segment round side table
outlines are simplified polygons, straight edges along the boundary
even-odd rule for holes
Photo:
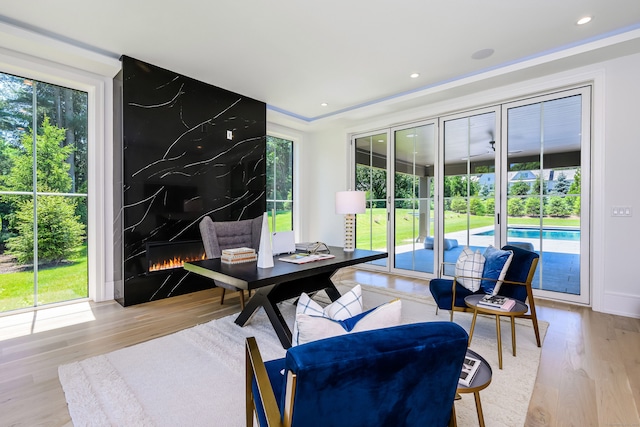
[[[469,386],[464,386],[458,383],[457,392],[458,394],[467,393],[473,393],[475,401],[478,419],[481,427],[485,426],[480,397],[479,392],[490,385],[492,377],[492,371],[491,367],[484,358],[472,350],[467,349],[466,357],[467,356],[480,360],[481,364],[472,381]],[[455,416],[455,410],[453,416]]]
[[[496,318],[496,327],[499,369],[502,369],[502,345],[501,340],[500,317],[505,316],[510,317],[511,323],[512,344],[513,356],[516,356],[515,318],[526,314],[528,310],[528,306],[520,301],[515,300],[515,306],[510,310],[506,310],[485,306],[477,304],[484,295],[479,294],[476,294],[465,297],[465,304],[469,307],[473,309],[473,319],[470,329],[468,346],[470,346],[478,313],[489,315],[494,315]]]

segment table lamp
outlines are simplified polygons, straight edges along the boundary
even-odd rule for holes
[[[345,229],[344,252],[352,252],[355,248],[355,214],[366,212],[366,201],[365,192],[361,191],[341,191],[336,193],[336,214],[345,214]]]

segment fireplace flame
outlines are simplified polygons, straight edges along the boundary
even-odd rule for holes
[[[150,272],[154,271],[158,271],[170,269],[179,268],[183,266],[185,262],[197,261],[206,259],[206,255],[204,253],[198,256],[184,257],[174,257],[157,263],[153,263],[149,268]]]

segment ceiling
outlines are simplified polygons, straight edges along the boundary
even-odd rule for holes
[[[82,0],[34,1],[0,0],[0,22],[31,31],[115,58],[124,54],[265,102],[271,110],[303,122],[310,123],[402,98],[469,77],[583,46],[604,47],[602,41],[640,30],[640,0],[482,0],[431,1],[337,0],[316,1],[284,0],[275,1],[187,0],[179,2],[164,0],[113,0],[97,2]],[[628,44],[625,51],[618,42],[616,55],[638,52],[638,43]],[[495,53],[485,59],[473,59],[474,53],[492,48]],[[586,15],[594,17],[589,24],[578,26],[575,21]],[[571,59],[579,62],[582,55],[574,54]],[[418,78],[410,78],[411,73],[420,73]]]

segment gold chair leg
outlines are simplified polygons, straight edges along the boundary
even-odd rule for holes
[[[515,317],[513,316],[511,316],[511,327],[512,341],[512,345],[513,355],[515,358],[516,354],[516,341],[515,322]]]
[[[477,310],[474,309],[474,312],[470,329],[468,343],[468,347],[470,347],[476,322],[477,316]]]
[[[502,369],[502,348],[501,337],[500,320],[500,316],[496,314],[496,326],[498,353],[499,365],[499,369]]]

